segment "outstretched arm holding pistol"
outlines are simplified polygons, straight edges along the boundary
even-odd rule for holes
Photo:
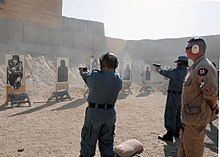
[[[85,67],[79,67],[79,73],[82,77],[83,75],[84,74],[82,73],[89,72],[87,68]],[[83,78],[84,82],[87,84],[86,80]]]
[[[155,69],[158,73],[159,72],[161,68],[161,64],[157,63],[154,63],[151,65],[155,66]]]

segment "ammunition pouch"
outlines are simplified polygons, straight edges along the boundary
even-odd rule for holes
[[[192,106],[186,106],[186,112],[190,114],[196,114],[201,112],[201,108],[200,107]]]

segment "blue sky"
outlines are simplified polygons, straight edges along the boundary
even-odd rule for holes
[[[63,16],[76,18],[81,19],[96,21],[104,23],[105,31],[105,35],[109,37],[129,40],[152,39],[177,38],[182,37],[189,37],[220,34],[220,1],[201,1],[159,0],[90,0],[63,0],[63,8],[62,12]]]

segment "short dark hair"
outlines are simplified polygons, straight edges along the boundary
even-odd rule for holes
[[[115,54],[111,52],[107,52],[107,53],[103,55],[100,59],[101,68],[104,64],[105,65],[109,68],[114,68],[115,70],[118,66],[118,60]]]
[[[199,45],[200,51],[201,49],[204,53],[206,49],[206,44],[205,40],[199,37],[194,37],[196,38],[191,38],[188,42],[188,43],[195,44]]]

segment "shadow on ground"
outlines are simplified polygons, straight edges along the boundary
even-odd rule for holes
[[[77,107],[82,105],[87,102],[86,99],[78,99],[74,101],[73,101],[62,106],[56,109],[52,110],[53,111],[57,111],[69,109],[73,108],[77,108]]]

